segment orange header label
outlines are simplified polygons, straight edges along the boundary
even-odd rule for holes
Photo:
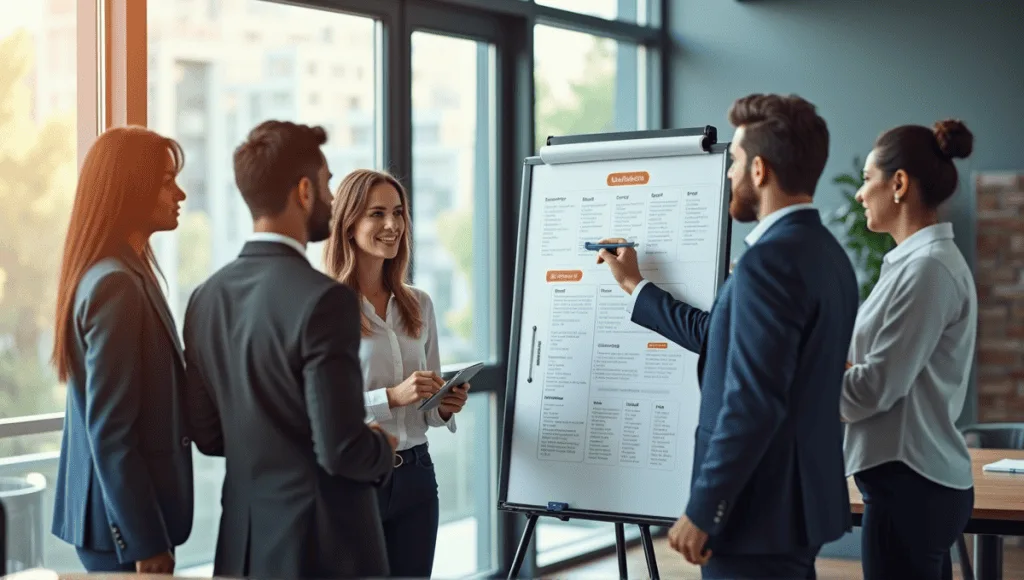
[[[609,174],[607,178],[607,186],[613,186],[644,185],[648,183],[650,178],[649,173],[645,171],[637,171],[635,172],[622,172]]]
[[[583,273],[581,270],[549,270],[546,274],[546,278],[547,282],[578,282],[582,279]]]
[[[668,349],[668,344],[664,342],[649,342],[647,346],[648,349]]]

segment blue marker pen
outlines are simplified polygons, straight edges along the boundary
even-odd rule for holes
[[[586,250],[593,251],[598,251],[602,249],[614,250],[614,249],[626,247],[631,248],[635,248],[639,245],[635,242],[617,243],[601,243],[585,242],[584,247]]]

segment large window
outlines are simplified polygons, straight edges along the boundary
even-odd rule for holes
[[[475,361],[485,362],[455,433],[433,428],[428,435],[438,477],[441,512],[434,577],[451,578],[492,571],[509,565],[523,518],[496,512],[496,468],[500,449],[522,160],[535,153],[549,135],[661,128],[665,113],[661,100],[666,37],[659,32],[659,0],[491,0],[477,4],[457,0],[0,0],[0,205],[0,493],[19,543],[8,542],[23,564],[73,572],[81,569],[73,549],[49,533],[64,392],[49,363],[55,289],[63,238],[75,187],[78,160],[101,124],[142,123],[179,141],[185,150],[185,169],[179,180],[187,195],[178,230],[153,236],[173,314],[180,324],[190,294],[210,274],[236,257],[252,229],[250,216],[235,186],[230,155],[252,127],[271,117],[324,126],[330,137],[325,149],[333,177],[332,190],[351,169],[367,167],[392,171],[410,191],[414,249],[410,282],[430,293],[435,306],[444,371]],[[179,574],[210,574],[219,520],[224,461],[195,453],[195,524],[189,541],[177,551]],[[544,567],[611,542],[612,525],[542,519],[535,536],[536,560]],[[322,269],[322,244],[311,244],[306,255]],[[99,46],[111,52],[108,62],[95,57]],[[89,18],[111,15],[104,27]]]
[[[65,232],[76,182],[78,148],[78,118],[77,13],[75,0],[42,0],[35,2],[0,0],[0,163],[0,291],[0,422],[64,410],[64,392],[50,364],[56,285]],[[0,432],[0,498],[8,514],[8,572],[44,564],[77,570],[74,551],[48,533],[60,432],[42,433]]]

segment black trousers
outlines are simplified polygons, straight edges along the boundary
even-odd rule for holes
[[[391,576],[401,578],[429,578],[432,571],[439,521],[438,489],[433,464],[425,443],[399,453],[401,465],[396,467],[390,479],[377,492]]]
[[[789,554],[755,555],[736,555],[712,553],[711,557],[702,568],[702,579],[707,580],[816,580],[815,561],[821,546],[805,548]]]
[[[958,536],[962,534],[973,511],[974,489],[960,490],[940,485],[923,477],[902,462],[889,462],[856,474],[855,481],[864,498],[864,511],[862,523],[862,563],[865,580],[952,580],[951,550]]]

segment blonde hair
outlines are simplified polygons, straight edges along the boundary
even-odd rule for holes
[[[324,264],[329,275],[356,291],[361,298],[363,293],[359,286],[357,275],[358,252],[353,237],[353,232],[356,224],[366,210],[370,191],[379,184],[391,185],[398,192],[403,209],[404,226],[396,258],[384,260],[383,270],[384,286],[394,295],[405,330],[412,336],[419,337],[423,324],[421,308],[417,297],[405,282],[411,255],[411,223],[408,216],[407,194],[399,181],[388,173],[366,169],[358,169],[346,175],[338,187],[332,209],[332,230],[324,249]],[[371,333],[371,326],[365,314],[361,314],[361,329],[364,336]]]

